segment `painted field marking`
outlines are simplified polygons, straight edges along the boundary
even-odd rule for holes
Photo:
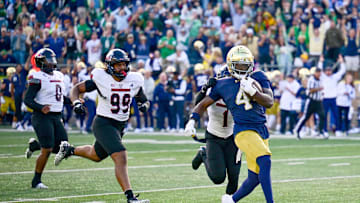
[[[360,158],[360,155],[355,155],[353,156],[344,156],[324,157],[320,157],[300,158],[280,159],[275,159],[271,161],[273,162],[296,162],[307,161],[326,160],[347,159]],[[94,168],[76,169],[72,169],[46,170],[43,172],[48,173],[54,173],[75,172],[92,171],[113,170],[113,167],[105,167],[103,168]],[[173,167],[180,167],[191,166],[191,164],[189,163],[184,163],[180,164],[175,164],[155,165],[148,165],[132,166],[128,166],[129,169],[135,169],[152,168]],[[13,172],[4,172],[0,173],[0,175],[7,175],[28,174],[33,174],[33,171],[17,171]],[[246,160],[241,163],[246,164]]]
[[[174,161],[177,159],[175,158],[159,158],[155,159],[152,160],[156,161]]]
[[[124,193],[122,192],[114,192],[112,193],[104,193],[96,194],[78,195],[64,196],[56,197],[45,198],[33,199],[18,199],[11,201],[6,201],[0,202],[1,203],[12,203],[21,202],[42,201],[57,201],[63,199],[81,198],[90,197],[104,196],[113,195],[119,195]],[[349,179],[360,178],[360,175],[355,175],[351,176],[346,176],[324,177],[317,177],[309,178],[295,179],[273,180],[272,183],[280,183],[301,182],[308,182],[326,180],[345,179]],[[136,193],[145,193],[162,192],[173,191],[182,190],[203,189],[210,188],[225,187],[225,183],[220,185],[205,185],[201,186],[181,187],[173,188],[159,189],[136,191]]]
[[[302,165],[306,163],[304,162],[290,162],[286,164],[290,165]]]
[[[330,164],[328,165],[334,167],[339,166],[348,166],[352,164],[349,163],[332,163],[334,164]]]

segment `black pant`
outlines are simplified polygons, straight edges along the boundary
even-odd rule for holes
[[[318,114],[319,118],[319,132],[322,133],[323,133],[325,119],[324,108],[322,102],[323,101],[318,101],[310,99],[307,99],[305,103],[304,112],[303,116],[300,118],[295,127],[294,131],[297,133],[299,133],[301,129],[306,122],[314,113]]]
[[[68,138],[67,133],[62,122],[62,117],[60,112],[50,112],[47,114],[42,114],[44,113],[34,111],[33,115],[32,116],[32,123],[37,136],[39,141],[42,148],[52,148],[52,152],[56,154],[59,150],[59,147],[61,143],[61,141],[68,141]]]
[[[280,131],[283,135],[285,133],[286,129],[286,120],[288,116],[290,118],[289,127],[289,131],[292,132],[295,124],[296,124],[296,115],[297,115],[295,111],[281,110],[281,127]]]
[[[17,119],[18,122],[21,122],[22,118],[22,113],[21,109],[22,101],[22,94],[18,95],[15,95],[15,99],[14,97],[15,103],[15,115]]]
[[[126,121],[118,121],[114,119],[101,116],[97,115],[94,120],[93,127],[94,135],[96,139],[94,146],[96,154],[101,160],[105,159],[108,155],[112,155],[113,153],[118,152],[125,151],[126,149],[122,142],[122,137],[124,134],[124,130],[127,123]]]
[[[338,125],[338,130],[348,132],[350,123],[348,117],[350,107],[347,107],[337,106],[338,110],[338,121],[337,127]]]
[[[235,144],[232,136],[226,139],[220,138],[206,131],[205,135],[206,139],[206,156],[202,156],[207,173],[209,177],[215,184],[219,184],[223,183],[226,177],[226,172],[228,175],[228,183],[226,191],[227,194],[232,194],[236,192],[238,185],[238,181],[241,163],[242,162],[236,163],[236,155],[238,150]]]

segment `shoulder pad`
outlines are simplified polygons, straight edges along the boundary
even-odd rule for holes
[[[258,70],[253,72],[250,74],[251,79],[252,78],[258,80],[268,80],[268,79],[264,72],[260,70]]]

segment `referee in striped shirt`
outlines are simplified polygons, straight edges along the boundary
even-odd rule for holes
[[[300,134],[300,132],[302,128],[308,119],[315,113],[319,116],[319,131],[322,137],[326,139],[328,138],[328,134],[325,135],[324,130],[323,132],[324,127],[325,117],[323,105],[322,101],[323,97],[322,93],[323,87],[320,81],[321,71],[323,71],[319,68],[316,68],[315,73],[309,78],[306,91],[307,97],[305,104],[303,115],[299,120],[296,125],[293,131],[297,134],[296,135],[299,140],[301,139]]]

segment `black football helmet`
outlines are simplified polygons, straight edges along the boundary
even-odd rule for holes
[[[36,52],[35,56],[35,60],[36,66],[46,73],[52,73],[56,68],[57,64],[56,55],[53,50],[52,50],[48,48],[43,48]]]
[[[105,61],[107,67],[106,71],[111,75],[116,77],[122,80],[126,77],[128,72],[129,72],[130,68],[129,69],[130,58],[129,58],[127,53],[121,49],[111,49],[106,56]],[[125,62],[126,64],[126,68],[125,70],[120,72],[116,72],[114,66],[116,63],[120,63],[121,62]]]

